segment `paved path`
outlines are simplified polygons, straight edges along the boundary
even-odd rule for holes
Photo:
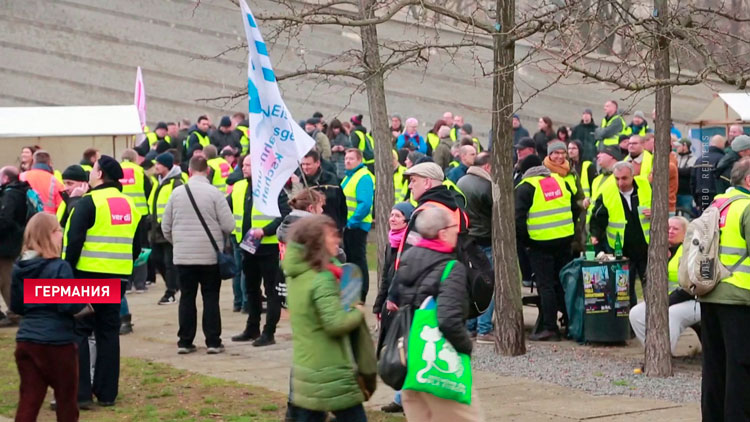
[[[170,364],[179,368],[238,382],[259,386],[283,393],[287,393],[292,349],[290,329],[287,316],[283,315],[277,334],[277,345],[257,349],[246,343],[232,343],[230,337],[243,329],[246,315],[231,311],[232,295],[230,282],[224,282],[221,295],[223,335],[227,353],[212,356],[206,355],[203,334],[199,331],[195,343],[199,348],[197,353],[185,356],[177,355],[177,305],[156,306],[164,285],[160,283],[144,294],[129,294],[128,298],[135,325],[135,333],[122,337],[122,352],[124,356],[138,357]],[[501,376],[487,372],[477,372],[474,376],[482,406],[488,421],[583,421],[632,422],[657,420],[661,422],[676,421],[697,421],[701,418],[698,404],[681,404],[664,401],[618,396],[595,396],[582,391],[522,378]],[[375,395],[366,405],[375,409],[391,401],[393,391],[381,383]],[[623,353],[637,353],[637,346],[630,346]],[[526,319],[533,322],[530,313]]]

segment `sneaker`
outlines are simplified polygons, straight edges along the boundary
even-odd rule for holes
[[[263,334],[255,340],[252,344],[255,347],[261,347],[275,344],[275,340],[273,336],[269,335]]]
[[[158,304],[161,305],[169,305],[177,303],[177,301],[174,295],[170,295],[166,294],[159,300]]]
[[[135,293],[138,294],[142,294],[147,292],[147,289],[145,288],[143,289],[135,289]]]
[[[78,401],[77,404],[79,409],[82,410],[92,410],[94,405],[94,404],[93,400],[88,400],[86,401]],[[55,410],[57,406],[55,401]]]
[[[532,281],[530,280],[523,280],[522,283],[523,287],[529,288],[532,287]]]
[[[216,347],[208,347],[207,350],[207,354],[212,354],[210,355],[224,353],[225,349],[223,345],[220,345]]]
[[[98,402],[97,400],[97,405],[101,407],[111,407],[115,405],[115,402],[113,401],[103,401],[99,400]]]
[[[544,330],[540,332],[529,336],[529,340],[534,341],[561,341],[561,337],[559,332],[548,330]]]
[[[390,403],[381,407],[381,411],[388,413],[403,413],[403,407],[397,403],[393,402]]]
[[[253,332],[243,331],[243,332],[239,334],[232,337],[231,340],[234,342],[246,342],[254,340],[260,337],[260,333],[258,332]]]
[[[194,352],[197,350],[196,346],[192,345],[185,347],[178,347],[178,351],[177,353],[182,355],[187,354],[189,354]]]
[[[478,344],[494,344],[495,342],[495,336],[491,333],[487,333],[489,334],[482,334],[477,336],[476,340]]]

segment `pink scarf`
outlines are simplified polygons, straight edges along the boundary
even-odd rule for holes
[[[399,230],[390,230],[389,233],[389,241],[392,248],[398,248],[404,236],[407,227],[405,227]]]
[[[421,247],[442,253],[452,253],[455,248],[438,239],[423,239],[418,242],[416,246]]]

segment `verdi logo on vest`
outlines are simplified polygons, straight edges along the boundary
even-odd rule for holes
[[[95,303],[106,303],[119,304],[121,300],[121,279],[24,279],[24,303],[29,304]]]
[[[553,200],[562,197],[562,190],[560,186],[556,180],[551,177],[546,177],[548,178],[541,179],[539,183],[541,188],[544,195],[544,199],[547,201]]]
[[[135,170],[132,168],[123,167],[125,168],[122,168],[123,174],[123,178],[119,179],[120,184],[125,185],[131,185],[135,184]]]
[[[228,163],[220,163],[219,167],[221,172],[221,177],[224,178],[228,178],[231,169]]]
[[[125,198],[117,197],[112,197],[107,199],[110,211],[112,225],[118,225],[129,224],[132,222],[132,218],[130,206]]]

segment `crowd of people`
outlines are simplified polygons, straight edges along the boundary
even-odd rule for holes
[[[178,304],[177,354],[196,353],[197,291],[203,296],[202,325],[208,355],[224,352],[219,296],[225,266],[233,267],[233,311],[247,314],[245,328],[230,339],[260,347],[272,345],[283,306],[289,309],[294,349],[287,420],[316,420],[332,411],[340,421],[366,421],[362,403],[370,395],[373,375],[355,372],[373,358],[343,352],[357,331],[366,330],[363,304],[370,293],[367,242],[374,220],[374,141],[360,114],[343,122],[318,113],[299,123],[315,142],[278,196],[279,217],[263,215],[254,205],[248,121],[243,112],[221,118],[215,129],[206,115],[195,121],[159,122],[135,148],[122,151],[119,161],[94,149],[83,151],[81,162],[58,171],[48,153],[36,146],[23,147],[17,164],[0,168],[0,291],[8,309],[0,315],[0,325],[19,325],[16,356],[23,387],[16,420],[35,420],[47,385],[54,387],[58,420],[77,420],[79,408],[114,405],[118,394],[119,337],[134,330],[125,292],[141,293],[161,275],[166,288],[157,305]],[[578,126],[554,128],[550,117],[541,117],[533,137],[513,115],[513,169],[492,169],[491,156],[462,117],[446,111],[423,136],[416,118],[391,117],[394,195],[392,212],[380,222],[389,226],[389,244],[372,311],[381,322],[377,350],[381,350],[392,321],[402,308],[417,308],[431,297],[436,300],[438,328],[453,352],[470,357],[474,343],[494,343],[493,308],[471,313],[471,288],[479,259],[492,266],[492,210],[493,198],[493,171],[513,172],[516,239],[523,284],[538,288],[541,322],[529,338],[533,341],[560,341],[568,322],[559,270],[592,246],[598,252],[615,253],[619,248],[629,260],[630,320],[637,339],[645,341],[645,306],[636,299],[635,281],[646,284],[652,193],[654,136],[643,112],[636,111],[629,125],[613,100],[606,103],[600,126],[595,124],[591,109],[584,110]],[[748,376],[742,368],[745,342],[740,330],[750,319],[750,250],[745,239],[750,227],[750,139],[740,126],[731,126],[727,137],[715,135],[700,156],[674,127],[669,170],[670,336],[673,351],[682,330],[700,323],[704,357],[703,411],[716,421],[748,414]],[[678,287],[677,272],[688,222],[714,203],[731,199],[721,223],[721,261],[736,270],[707,296],[696,298]],[[24,278],[122,279],[122,303],[67,306],[23,304],[22,295]],[[404,412],[409,420],[482,420],[476,393],[470,403],[447,400],[428,392],[404,388],[383,411]],[[338,298],[342,262],[356,264],[362,271],[361,303],[346,308]],[[50,359],[66,362],[49,366]]]

